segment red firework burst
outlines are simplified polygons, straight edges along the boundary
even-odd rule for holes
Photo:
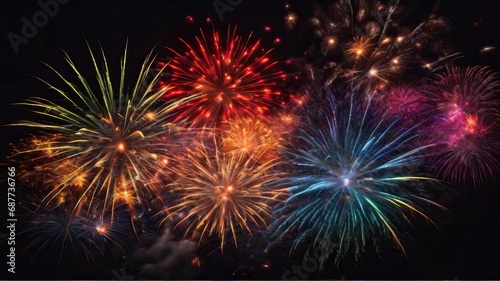
[[[279,84],[279,80],[285,78],[282,72],[273,70],[276,62],[272,62],[268,56],[271,50],[264,50],[259,47],[260,41],[251,42],[251,35],[246,39],[236,34],[236,28],[232,30],[229,28],[225,43],[215,30],[210,42],[205,35],[201,30],[201,37],[196,37],[196,45],[192,45],[181,39],[188,50],[183,54],[168,48],[175,54],[169,63],[172,73],[169,82],[173,88],[164,95],[169,99],[175,99],[188,96],[197,96],[197,98],[179,108],[177,118],[188,120],[198,125],[206,125],[217,124],[232,117],[256,116],[265,114],[272,107],[279,104],[278,99],[280,92],[276,89]]]

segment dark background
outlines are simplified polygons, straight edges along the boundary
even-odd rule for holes
[[[208,16],[217,30],[225,31],[229,25],[237,25],[240,34],[254,33],[254,38],[262,38],[262,46],[275,48],[271,56],[274,60],[283,61],[292,56],[299,56],[310,43],[311,35],[288,31],[283,23],[285,2],[300,16],[310,15],[310,1],[283,1],[245,0],[231,12],[225,12],[223,22],[218,17],[211,0],[203,1],[188,0],[176,1],[144,0],[96,1],[71,0],[66,5],[60,5],[58,13],[25,44],[19,45],[19,53],[15,53],[7,38],[9,31],[21,35],[22,17],[30,19],[40,8],[36,1],[0,1],[1,41],[0,64],[2,71],[0,78],[0,124],[7,124],[33,116],[28,111],[10,104],[31,96],[42,96],[51,97],[52,93],[33,76],[41,77],[57,84],[57,78],[40,62],[45,62],[58,69],[67,69],[61,49],[66,51],[80,68],[87,77],[93,77],[86,39],[95,51],[101,43],[113,71],[117,71],[118,61],[123,53],[127,37],[129,44],[129,69],[137,69],[150,50],[155,47],[160,57],[167,57],[166,46],[183,51],[179,36],[192,43],[200,28],[209,33],[212,27],[204,21]],[[448,204],[452,213],[438,217],[439,230],[428,227],[417,229],[410,240],[406,241],[408,257],[386,251],[380,256],[368,254],[358,262],[344,263],[338,268],[330,266],[315,277],[333,279],[344,278],[375,279],[500,279],[500,183],[498,175],[496,182],[492,181],[479,187],[460,190],[460,196]],[[418,22],[433,12],[449,17],[450,27],[446,37],[451,47],[465,55],[455,63],[461,65],[489,65],[500,71],[500,49],[486,53],[478,52],[485,46],[500,46],[499,14],[500,1],[410,1],[401,1],[404,8],[410,10],[408,20]],[[32,132],[24,128],[0,127],[0,155],[3,160],[8,151],[7,144],[14,142]],[[36,278],[27,266],[18,261],[16,278]],[[0,260],[3,265],[7,251],[2,250]],[[279,36],[283,42],[277,46],[272,42]],[[271,28],[270,33],[263,30],[268,24]],[[194,18],[194,23],[187,20],[188,15]],[[1,276],[12,278],[3,271]],[[328,1],[318,1],[322,5]]]

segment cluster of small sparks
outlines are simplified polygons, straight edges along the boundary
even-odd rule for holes
[[[144,213],[155,213],[175,231],[200,242],[216,236],[222,253],[228,243],[238,244],[239,238],[272,229],[276,240],[295,234],[294,248],[304,243],[321,249],[321,265],[326,264],[333,252],[337,262],[351,250],[359,257],[370,241],[378,245],[389,239],[404,252],[404,228],[416,215],[432,222],[427,211],[432,206],[445,209],[425,192],[444,180],[461,187],[471,182],[475,186],[494,175],[500,165],[496,159],[500,146],[498,125],[500,105],[498,75],[491,68],[450,66],[440,69],[459,54],[445,51],[434,61],[424,62],[418,53],[433,31],[445,25],[445,20],[435,16],[412,28],[396,26],[399,1],[392,5],[370,5],[362,1],[340,1],[325,11],[318,8],[309,23],[315,35],[322,40],[318,50],[323,59],[314,68],[312,86],[301,99],[288,98],[296,110],[286,113],[281,90],[286,76],[270,52],[261,48],[260,42],[238,35],[236,28],[228,30],[225,41],[216,30],[208,40],[203,31],[194,44],[182,40],[187,50],[169,50],[173,57],[157,63],[151,53],[145,60],[134,85],[125,81],[126,52],[121,61],[119,84],[113,84],[105,55],[99,58],[90,52],[98,88],[93,88],[67,54],[66,59],[78,83],[50,67],[65,84],[66,90],[45,83],[58,94],[59,104],[48,98],[32,98],[19,104],[29,107],[42,118],[36,121],[21,121],[13,125],[39,129],[36,134],[15,145],[10,159],[19,163],[24,184],[46,193],[30,216],[32,247],[48,240],[70,243],[80,240],[87,256],[90,245],[121,244],[115,229],[122,229],[123,217],[128,218],[135,236],[139,235],[137,225]],[[422,83],[401,81],[405,70],[414,64],[437,73]],[[298,15],[290,11],[284,18],[288,27],[293,30],[299,22]],[[419,169],[426,162],[435,175]],[[161,66],[160,71],[153,69],[154,62]]]
[[[397,1],[392,4],[383,4],[377,1],[371,3],[361,0],[359,1],[337,1],[325,9],[316,5],[314,11],[314,16],[309,19],[309,24],[313,29],[314,35],[321,40],[320,49],[321,63],[316,67],[322,75],[327,84],[349,83],[357,87],[372,91],[386,89],[391,82],[404,75],[407,69],[417,68],[432,70],[441,66],[446,62],[458,57],[461,53],[453,53],[441,47],[435,56],[440,58],[430,62],[422,58],[420,52],[426,51],[425,46],[438,35],[438,31],[446,26],[446,21],[442,18],[433,15],[423,22],[413,27],[402,26],[396,18],[402,9]],[[291,11],[285,20],[291,28],[297,23],[297,16]]]

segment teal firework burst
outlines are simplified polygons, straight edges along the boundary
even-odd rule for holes
[[[389,112],[382,113],[370,107],[372,103],[370,95],[363,101],[358,100],[357,94],[350,95],[340,101],[335,99],[332,91],[328,90],[324,110],[306,116],[304,124],[284,148],[283,155],[292,165],[288,176],[281,180],[287,189],[288,197],[275,211],[280,218],[275,225],[278,234],[282,237],[294,235],[293,249],[306,240],[313,247],[319,247],[321,254],[320,261],[323,266],[331,255],[336,252],[335,260],[337,264],[344,255],[353,250],[357,258],[362,253],[369,242],[377,246],[380,242],[392,240],[395,245],[404,252],[402,237],[403,229],[411,222],[412,218],[421,217],[433,223],[424,211],[424,207],[435,206],[442,208],[439,204],[428,199],[426,188],[434,180],[416,173],[417,165],[429,146],[417,146],[418,132],[414,129],[402,129],[397,120],[391,119]]]

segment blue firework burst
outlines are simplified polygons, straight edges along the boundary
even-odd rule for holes
[[[319,112],[309,111],[302,126],[284,147],[283,155],[291,163],[290,172],[281,182],[286,188],[289,197],[275,210],[280,218],[275,225],[279,236],[295,234],[293,249],[304,241],[309,241],[311,246],[320,248],[321,254],[320,261],[322,266],[335,251],[337,261],[352,249],[357,258],[370,241],[375,245],[382,241],[391,241],[404,252],[402,237],[405,226],[415,217],[421,217],[432,222],[424,211],[430,205],[442,207],[437,203],[430,200],[426,190],[433,180],[418,172],[418,164],[430,145],[418,145],[418,130],[405,128],[387,112],[382,112],[371,107],[372,100],[370,95],[349,94],[344,98],[336,100],[331,90],[327,89],[323,109]],[[358,96],[365,96],[364,100],[359,100]]]

